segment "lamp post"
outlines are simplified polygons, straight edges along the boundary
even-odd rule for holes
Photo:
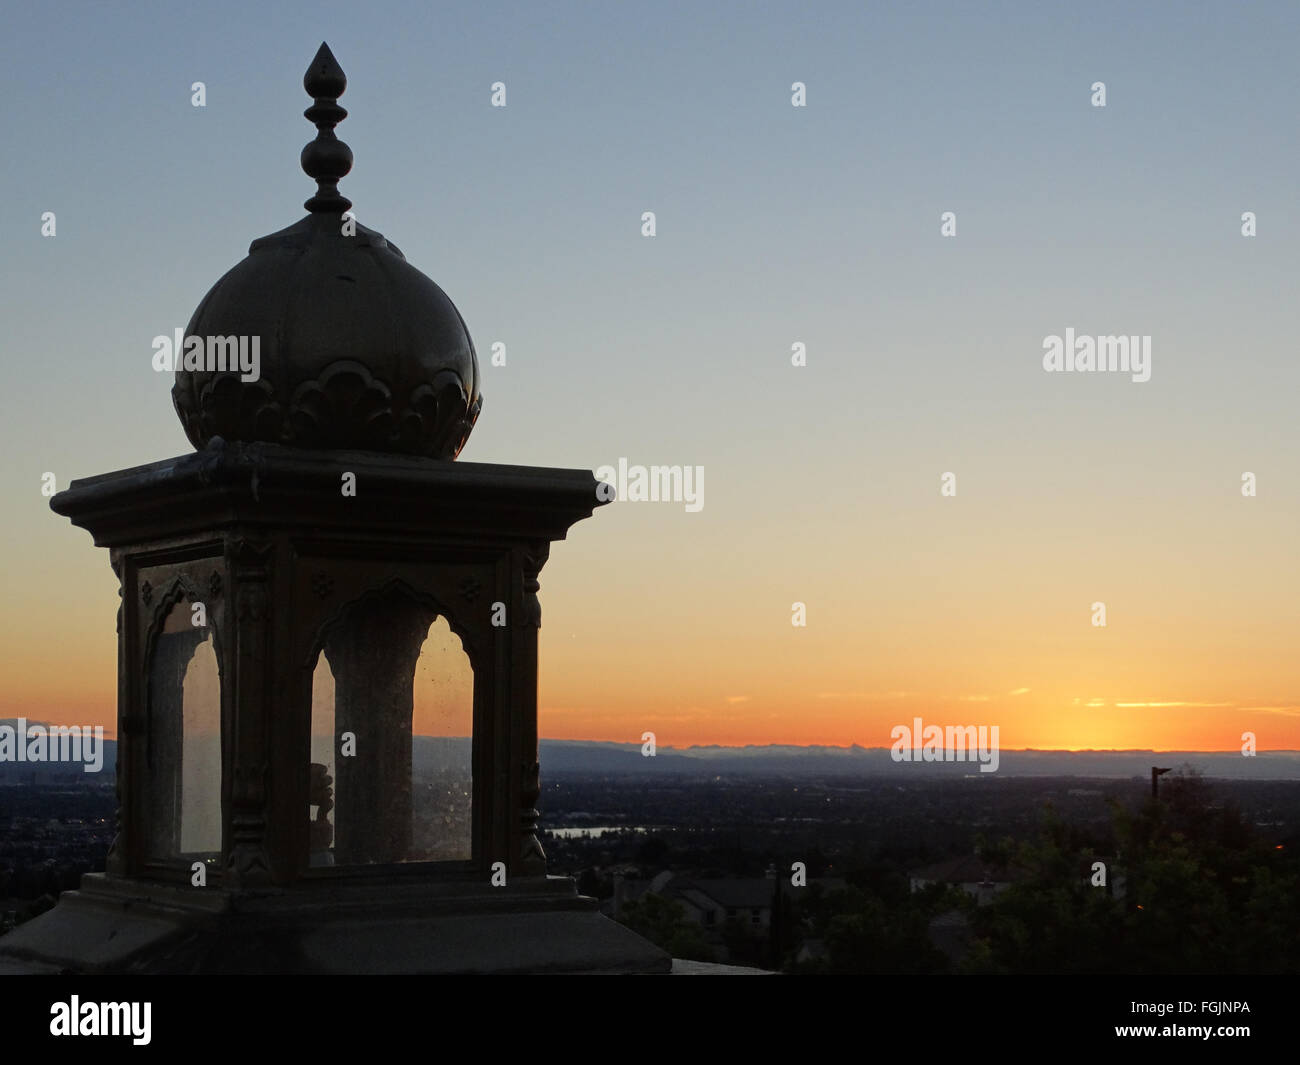
[[[1151,791],[1153,800],[1158,800],[1158,781],[1159,777],[1171,771],[1171,767],[1162,768],[1153,766],[1151,769]]]

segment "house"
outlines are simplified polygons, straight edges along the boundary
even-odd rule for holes
[[[805,889],[793,886],[787,878],[780,878],[779,889],[774,869],[770,869],[764,878],[697,878],[675,875],[668,871],[659,872],[651,881],[638,881],[615,875],[615,895],[609,912],[616,917],[623,905],[648,893],[653,893],[680,903],[689,919],[699,924],[707,931],[720,933],[729,920],[754,935],[766,935],[772,924],[772,906],[776,890],[793,901]],[[826,891],[841,890],[848,885],[842,878],[819,878],[809,881],[809,885],[818,884]]]
[[[1018,871],[1007,867],[1000,867],[972,855],[951,859],[912,871],[908,873],[910,889],[914,894],[928,886],[940,883],[959,887],[974,898],[980,906],[991,902],[996,895],[1005,890],[1022,877]]]

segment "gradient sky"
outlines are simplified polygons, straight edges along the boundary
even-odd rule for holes
[[[116,582],[104,551],[47,507],[40,475],[68,480],[188,452],[165,376],[152,372],[150,338],[183,327],[205,292],[259,237],[295,222],[313,188],[297,161],[311,135],[301,74],[324,38],[349,76],[341,134],[357,160],[342,186],[361,222],[386,234],[457,302],[479,350],[486,404],[464,459],[593,469],[618,462],[704,466],[706,506],[618,502],[577,526],[542,571],[541,728],[544,737],[695,743],[887,743],[895,723],[999,724],[1003,747],[1140,747],[1235,750],[1250,729],[1263,749],[1300,748],[1300,493],[1295,249],[1299,246],[1300,5],[1159,4],[574,4],[537,4],[10,4],[0,45],[7,90],[0,111],[4,374],[0,439],[6,597],[0,605],[0,715],[113,724]],[[1065,331],[1152,335],[1152,380],[1044,373],[1042,338]],[[940,238],[939,214],[957,212],[958,236]],[[508,366],[487,365],[493,341],[508,344]],[[958,497],[939,497],[942,472],[957,473]],[[489,86],[506,82],[508,107],[489,107]],[[1241,472],[1257,474],[1258,498],[1241,497]],[[808,107],[790,107],[793,81],[807,83]],[[57,237],[41,237],[41,212],[57,212]],[[807,603],[808,627],[791,627],[792,601]],[[1089,106],[1095,80],[1107,83],[1107,108]],[[1240,236],[1245,210],[1257,212],[1258,237]],[[789,365],[794,341],[808,344],[808,366]],[[193,81],[206,82],[207,108],[190,106]],[[658,236],[640,236],[645,210],[657,212]],[[1107,603],[1108,627],[1091,626],[1095,600]]]

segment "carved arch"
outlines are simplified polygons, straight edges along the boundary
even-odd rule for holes
[[[452,633],[460,640],[462,650],[477,672],[480,653],[483,649],[479,634],[456,617],[434,593],[417,589],[405,578],[393,576],[380,585],[372,587],[338,607],[324,617],[313,636],[303,667],[309,670],[313,668],[332,633],[343,628],[352,614],[362,605],[388,599],[395,595],[405,596],[417,605],[422,606],[444,619]]]
[[[146,717],[145,733],[147,738],[152,735],[153,693],[153,664],[158,640],[171,610],[182,600],[205,601],[205,607],[212,606],[204,600],[188,574],[183,572],[173,577],[165,594],[161,595],[152,609],[141,646],[143,650],[140,666],[143,677],[142,687],[144,698],[143,706]],[[225,680],[221,633],[214,611],[208,609],[208,625],[213,641],[213,651],[216,660],[219,691],[224,691]]]
[[[138,810],[146,810],[154,800],[154,788],[159,786],[158,768],[159,744],[165,755],[169,745],[165,737],[168,724],[156,716],[159,708],[159,693],[155,690],[156,670],[161,641],[171,612],[184,602],[204,602],[206,608],[216,607],[200,591],[189,573],[181,570],[165,580],[165,591],[148,605],[149,611],[141,644],[142,653],[138,668],[142,675],[143,711],[143,764],[133,771],[132,795],[127,801]],[[218,716],[222,716],[226,678],[223,666],[221,629],[216,609],[207,609],[207,622],[202,636],[179,644],[177,649],[182,657],[169,665],[178,669],[182,689],[178,692],[180,720],[172,723],[171,739],[173,743],[184,743],[184,711],[183,682],[188,674],[199,646],[211,639],[211,651],[216,669]],[[171,779],[179,789],[181,765],[178,761],[162,779]],[[224,777],[225,745],[223,723],[219,754],[221,772]],[[145,829],[142,838],[145,845],[161,822]],[[180,824],[179,820],[167,830],[175,832],[175,840],[179,840]],[[173,746],[173,757],[178,755]]]

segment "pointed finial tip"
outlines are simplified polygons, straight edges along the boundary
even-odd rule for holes
[[[309,94],[317,98],[336,98],[342,95],[346,88],[346,76],[327,44],[323,41],[304,76],[304,87]]]

